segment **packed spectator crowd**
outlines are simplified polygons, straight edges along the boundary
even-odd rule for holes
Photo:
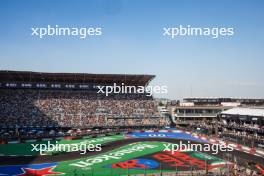
[[[96,92],[92,92],[73,90],[25,90],[17,89],[12,90],[0,90],[0,128],[35,127],[63,127],[80,128],[99,127],[128,126],[146,126],[150,125],[159,126],[165,126],[169,121],[161,117],[157,109],[157,103],[150,97],[126,94],[120,94],[108,96],[97,94]]]
[[[215,133],[216,128],[217,128],[219,132],[218,137],[219,137],[238,143],[249,146],[250,147],[255,147],[264,148],[264,126],[262,126],[258,124],[251,124],[243,122],[238,123],[240,122],[231,121],[227,122],[223,120],[218,120],[220,121],[203,121],[192,123],[189,125],[190,130],[200,131],[204,133],[206,133],[210,135]]]

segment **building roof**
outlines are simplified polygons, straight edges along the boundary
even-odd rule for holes
[[[178,106],[173,106],[177,109],[202,109],[200,110],[209,109],[214,109],[219,110],[220,109],[221,110],[230,108],[232,107],[226,106],[196,106],[198,105],[192,106],[182,106],[176,105]]]
[[[32,83],[37,82],[41,82],[46,83],[50,82],[67,83],[87,83],[108,84],[115,83],[119,84],[123,83],[126,85],[133,85],[138,86],[140,85],[145,86],[156,76],[152,75],[143,75],[121,74],[101,74],[79,73],[52,73],[40,72],[22,71],[18,71],[0,70],[0,82],[28,82]]]
[[[208,100],[223,101],[221,102],[228,101],[243,101],[258,100],[264,100],[264,98],[257,98],[243,97],[245,98],[240,97],[234,98],[236,97],[184,97],[183,100],[187,101],[191,101],[195,100],[200,101],[204,100]]]
[[[221,114],[231,115],[235,115],[250,116],[255,116],[264,117],[264,109],[248,108],[233,108],[222,112]]]

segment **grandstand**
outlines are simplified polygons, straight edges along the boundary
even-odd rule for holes
[[[219,124],[221,127],[221,137],[229,140],[232,141],[252,147],[264,149],[264,109],[256,108],[234,108],[222,112],[220,115]]]
[[[216,119],[218,115],[218,114],[226,110],[231,109],[235,107],[263,107],[264,105],[264,99],[248,98],[230,98],[226,97],[221,98],[209,97],[186,97],[188,98],[183,98],[183,101],[171,107],[172,116],[174,117],[174,121],[178,124],[183,124],[192,122],[197,121],[205,120],[212,121]]]
[[[219,98],[194,97],[190,98],[184,98],[183,101],[169,107],[175,124],[177,125],[177,128],[186,129],[186,128],[191,131],[208,135],[218,136],[226,140],[234,142],[245,145],[249,147],[264,149],[264,107],[263,105],[264,99],[244,98]]]
[[[98,128],[102,129],[125,128],[154,128],[164,126],[169,122],[160,116],[157,108],[157,104],[152,97],[144,94],[112,94],[106,97],[104,94],[98,94],[98,86],[106,85],[121,84],[137,86],[146,86],[156,76],[150,75],[129,75],[70,73],[52,73],[32,72],[10,71],[0,71],[0,119],[1,137],[6,137],[26,135],[33,133],[33,135],[42,135],[52,130],[52,133],[62,133],[73,128],[83,130]]]

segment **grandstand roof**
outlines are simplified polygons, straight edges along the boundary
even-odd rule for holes
[[[95,83],[99,84],[118,83],[123,83],[126,85],[133,85],[138,86],[140,85],[145,86],[156,76],[152,75],[143,75],[121,74],[100,74],[78,73],[54,73],[38,72],[22,71],[18,71],[0,70],[0,82],[45,82],[76,83]]]
[[[255,116],[264,117],[264,109],[247,108],[246,108],[233,108],[222,112],[221,114],[234,115],[250,116]]]

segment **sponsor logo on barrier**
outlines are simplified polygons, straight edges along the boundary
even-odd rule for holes
[[[196,141],[201,142],[205,142],[206,140],[207,139],[203,139],[195,138],[193,135],[182,132],[133,132],[127,135],[129,137],[146,138],[169,138],[182,139]]]

